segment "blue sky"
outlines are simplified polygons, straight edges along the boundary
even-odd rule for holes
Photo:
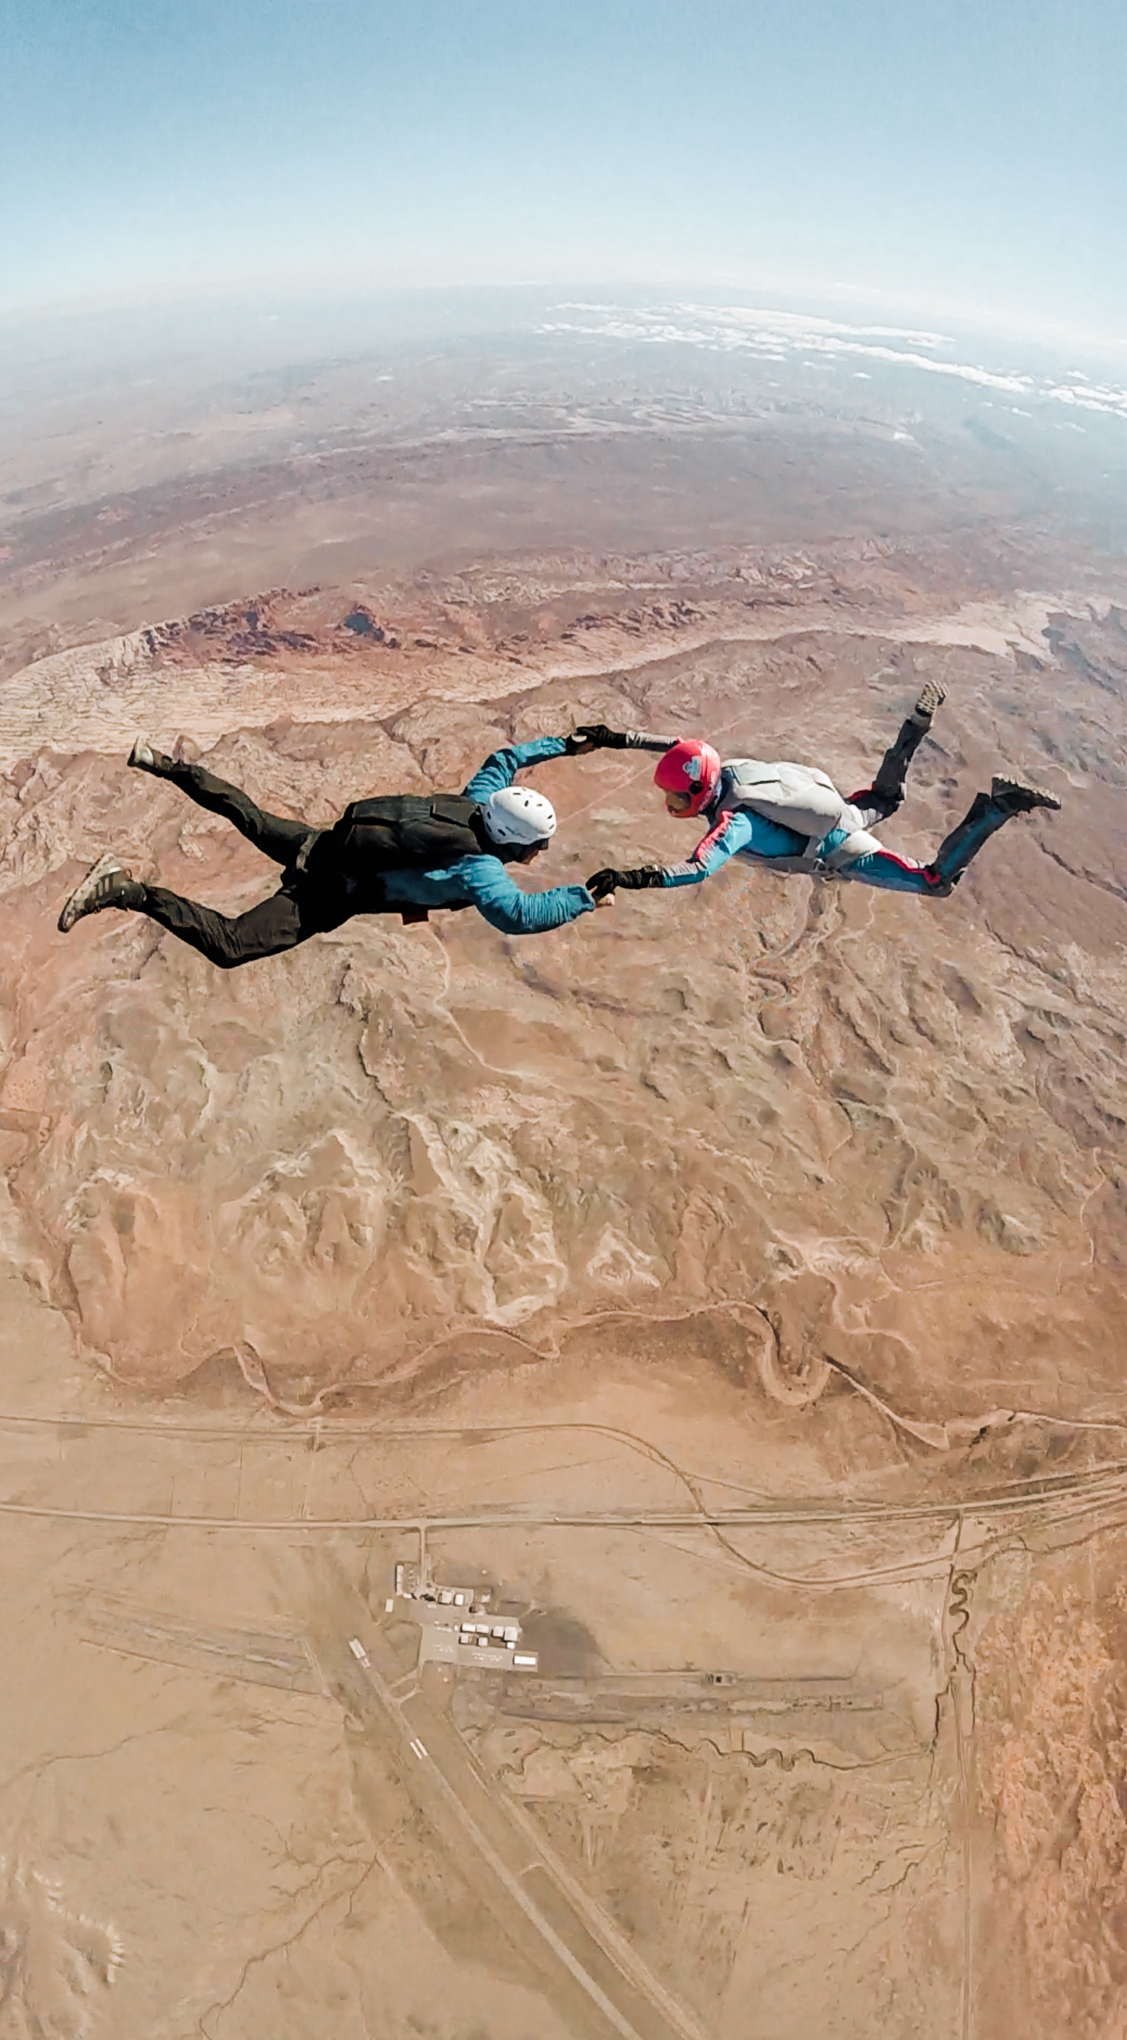
[[[764,0],[618,1],[460,0],[0,0],[0,303],[12,307],[251,290],[354,292],[386,284],[627,283],[839,294],[975,317],[1021,330],[1127,337],[1126,5],[1120,0]]]

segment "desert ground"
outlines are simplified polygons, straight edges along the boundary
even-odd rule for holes
[[[1045,467],[962,427],[947,392],[923,415],[890,388],[814,409],[727,364],[685,381],[641,354],[615,369],[552,339],[531,359],[451,351],[293,377],[282,417],[276,376],[197,399],[115,385],[100,410],[46,388],[38,438],[16,439],[0,570],[0,1158],[2,1169],[0,2033],[4,2040],[313,2040],[868,2040],[1121,2036],[1127,2014],[1127,1603],[1127,1395],[1124,1391],[1127,575],[1106,476]],[[123,763],[136,732],[186,743],[270,808],[324,822],[362,793],[459,786],[496,744],[585,722],[710,735],[727,754],[804,758],[863,786],[927,677],[949,689],[888,844],[924,856],[998,770],[1047,783],[1063,811],[1009,824],[945,902],[732,869],[696,892],[633,895],[553,936],[504,939],[474,915],[360,918],[290,954],[224,976],[142,918],[109,913],[57,934],[62,898],[100,850],[232,912],[271,888],[271,870],[227,827]],[[661,811],[644,757],[610,751],[536,768],[561,825],[531,884],[683,855],[695,838]]]

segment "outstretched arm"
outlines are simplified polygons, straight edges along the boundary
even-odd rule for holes
[[[563,755],[576,756],[598,748],[636,748],[659,753],[669,749],[676,740],[642,732],[615,732],[603,724],[581,725],[566,738],[547,736],[519,744],[500,748],[488,757],[463,790],[467,797],[484,802],[493,793],[509,786],[520,769]]]
[[[753,819],[748,814],[738,810],[722,815],[717,825],[702,838],[688,859],[663,869],[663,886],[677,886],[699,883],[713,875],[735,855],[749,846],[753,836]]]
[[[463,858],[455,868],[470,901],[493,927],[506,934],[527,934],[547,932],[569,923],[583,914],[594,910],[597,903],[585,886],[575,885],[558,887],[538,893],[524,893],[514,882],[505,866],[496,857],[484,856]]]
[[[674,746],[678,740],[641,731],[614,731],[604,724],[579,725],[566,741],[569,755],[582,750],[603,748],[636,749],[663,753]]]
[[[732,856],[748,846],[752,838],[752,823],[748,816],[739,811],[724,814],[718,825],[701,840],[690,857],[679,864],[663,867],[649,865],[625,872],[609,868],[592,875],[587,888],[596,899],[602,898],[619,886],[635,889],[650,887],[671,887],[698,884],[721,868]]]
[[[502,747],[490,755],[464,788],[465,796],[484,803],[491,794],[509,786],[519,769],[567,754],[569,740],[547,736],[517,745]]]

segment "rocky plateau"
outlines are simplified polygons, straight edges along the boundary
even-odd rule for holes
[[[555,1352],[575,1328],[628,1313],[660,1334],[691,1317],[724,1322],[772,1394],[802,1401],[847,1373],[925,1427],[1030,1406],[1058,1418],[1119,1407],[1123,1257],[1124,750],[1127,631],[1122,611],[1029,597],[942,604],[886,550],[848,560],[744,555],[705,576],[696,562],[620,561],[526,562],[412,590],[281,592],[43,658],[5,681],[0,709],[4,904],[2,1144],[9,1252],[69,1323],[79,1351],[120,1380],[164,1393],[218,1362],[271,1402],[314,1411],[376,1384],[392,1389]],[[554,937],[507,941],[467,914],[408,930],[389,917],[361,919],[291,955],[224,977],[141,919],[112,914],[59,937],[57,906],[83,863],[110,846],[165,883],[232,908],[270,888],[270,872],[229,829],[123,765],[134,729],[188,740],[268,806],[323,822],[361,793],[459,785],[495,744],[596,716],[617,725],[705,730],[729,752],[821,760],[847,789],[866,780],[924,677],[942,676],[950,695],[889,838],[915,855],[939,838],[996,769],[1045,778],[1064,801],[1061,816],[1013,825],[989,847],[955,898],[926,906],[848,886],[730,872],[698,894],[635,897]],[[573,880],[604,863],[684,854],[638,760],[607,752],[539,770],[562,818],[543,881]]]

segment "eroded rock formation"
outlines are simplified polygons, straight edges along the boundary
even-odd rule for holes
[[[0,823],[4,926],[0,1132],[8,1251],[69,1317],[83,1353],[128,1381],[166,1389],[220,1354],[234,1355],[258,1392],[303,1407],[359,1383],[408,1381],[440,1354],[461,1368],[497,1333],[531,1359],[579,1321],[627,1312],[661,1327],[696,1311],[730,1316],[768,1387],[789,1401],[818,1395],[832,1360],[927,1421],[952,1407],[1093,1405],[1117,1383],[1121,1336],[1124,939],[1123,620],[1054,614],[1034,654],[1024,610],[963,632],[918,618],[916,642],[827,629],[669,646],[680,613],[650,619],[628,670],[572,672],[569,640],[596,614],[588,586],[582,615],[551,613],[539,674],[496,661],[461,684],[361,632],[338,654],[348,600],[316,595],[333,627],[311,667],[288,641],[281,597],[250,606],[272,620],[265,664],[216,663],[191,627],[58,655],[7,683]],[[731,872],[698,893],[634,896],[554,937],[506,942],[469,914],[406,930],[391,918],[360,920],[288,956],[224,977],[140,918],[107,914],[61,939],[54,917],[81,864],[111,845],[164,882],[233,910],[269,890],[273,875],[228,828],[123,765],[127,729],[195,736],[213,764],[269,805],[324,821],[361,792],[459,784],[496,742],[595,715],[620,724],[708,730],[728,750],[813,758],[850,786],[864,782],[923,676],[942,672],[951,694],[889,839],[918,855],[1001,767],[1047,775],[1066,803],[1061,816],[1005,830],[951,901],[926,905],[844,886]],[[638,759],[608,753],[539,771],[563,818],[543,881],[575,880],[605,862],[681,855],[689,838],[662,815]],[[316,699],[340,677],[350,719],[317,720]]]

